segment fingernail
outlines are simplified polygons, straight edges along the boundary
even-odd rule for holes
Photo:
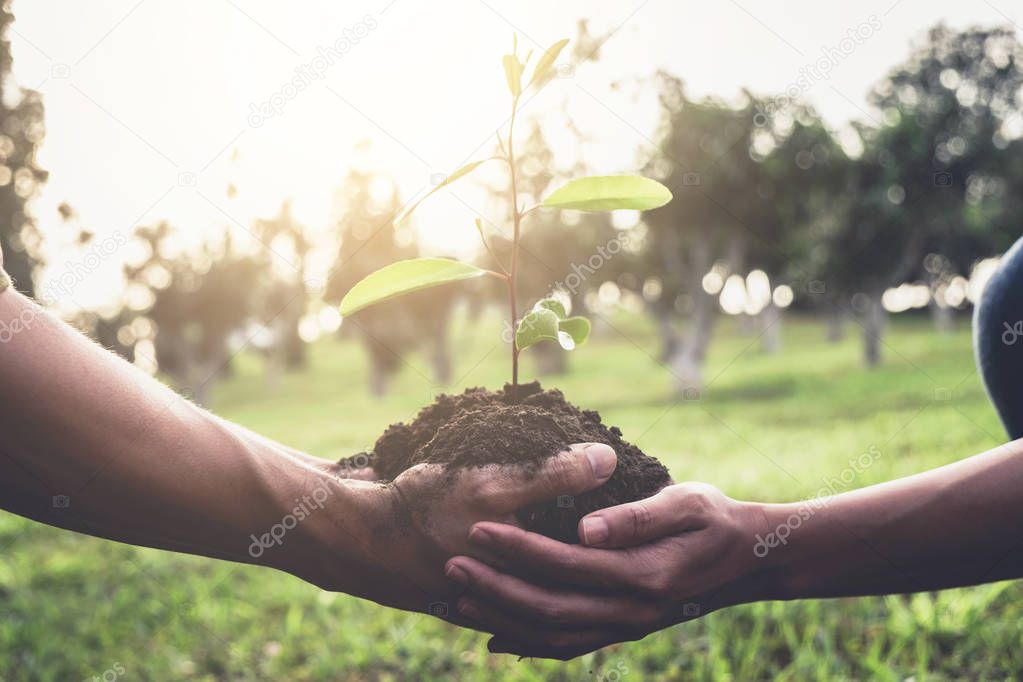
[[[458,611],[464,616],[472,620],[478,621],[482,620],[481,615],[477,607],[470,601],[463,599],[458,602]]]
[[[611,476],[616,466],[616,456],[614,451],[610,446],[600,443],[592,443],[584,445],[584,451],[594,474],[599,479],[605,479]]]
[[[446,577],[454,582],[463,585],[467,585],[469,582],[469,575],[461,566],[452,563],[447,566],[445,572]]]
[[[491,547],[494,545],[493,536],[481,528],[475,526],[470,530],[469,537],[470,542],[486,547]]]
[[[582,519],[582,534],[584,543],[588,545],[596,545],[605,541],[609,535],[609,529],[605,520],[599,517]]]

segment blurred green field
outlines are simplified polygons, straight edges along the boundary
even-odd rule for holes
[[[1009,679],[1023,670],[1023,591],[1016,582],[907,597],[758,604],[735,608],[567,663],[524,661],[487,654],[484,636],[456,629],[429,617],[389,611],[345,596],[325,593],[281,573],[132,547],[63,532],[3,514],[0,518],[0,680],[81,680],[123,666],[125,680],[328,680],[481,679],[533,680],[790,679]],[[730,323],[723,323],[709,361],[709,387],[699,400],[677,402],[671,398],[669,376],[656,360],[656,340],[645,320],[628,318],[601,325],[592,344],[571,357],[571,373],[554,381],[573,402],[598,410],[645,450],[667,462],[676,480],[705,479],[735,497],[779,501],[812,495],[849,466],[848,461],[876,446],[882,456],[851,484],[858,487],[933,467],[999,444],[1005,436],[975,374],[967,324],[951,335],[937,335],[924,320],[898,321],[887,336],[884,367],[870,372],[860,368],[858,329],[852,324],[845,342],[826,344],[819,323],[787,320],[782,353],[765,357],[754,337],[740,335]],[[333,459],[368,447],[388,423],[409,417],[436,393],[425,358],[412,355],[385,400],[369,399],[362,350],[357,344],[330,339],[315,345],[309,371],[286,377],[276,393],[268,392],[258,357],[240,356],[235,377],[214,391],[215,411],[286,443]],[[508,363],[494,323],[455,330],[457,388],[504,382]]]

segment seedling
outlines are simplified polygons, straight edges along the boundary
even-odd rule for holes
[[[490,247],[478,218],[475,224],[483,245],[495,262],[496,270],[444,258],[418,258],[396,262],[371,274],[354,285],[339,305],[342,316],[350,315],[376,303],[411,292],[452,282],[486,276],[493,276],[505,282],[508,290],[509,319],[515,332],[511,346],[512,386],[518,386],[518,358],[522,350],[543,340],[557,341],[566,351],[585,343],[590,333],[591,323],[582,316],[568,317],[564,306],[556,298],[545,298],[539,301],[519,320],[517,307],[518,255],[523,219],[535,210],[542,209],[589,211],[646,210],[657,208],[669,202],[672,196],[668,189],[656,181],[641,176],[592,176],[572,180],[546,197],[540,204],[525,208],[518,201],[514,131],[519,101],[523,92],[544,87],[552,79],[554,63],[569,41],[565,39],[552,44],[537,61],[528,82],[523,87],[523,74],[530,60],[531,52],[521,61],[517,54],[517,41],[513,39],[513,52],[503,57],[504,72],[511,97],[511,112],[506,141],[497,133],[499,154],[464,165],[447,177],[401,215],[396,222],[405,221],[421,202],[440,189],[468,175],[488,161],[501,161],[508,165],[510,173],[509,194],[512,207],[512,238],[510,262],[506,267]]]

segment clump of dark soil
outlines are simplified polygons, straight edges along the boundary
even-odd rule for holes
[[[497,464],[519,464],[535,472],[543,461],[575,443],[601,442],[611,446],[618,456],[617,468],[609,480],[600,488],[572,498],[561,498],[521,511],[518,518],[527,529],[567,542],[578,543],[577,524],[582,517],[595,510],[648,497],[672,481],[663,465],[623,439],[619,428],[604,426],[597,411],[582,410],[566,401],[559,390],[543,391],[538,381],[515,388],[508,384],[498,392],[475,387],[459,395],[441,395],[409,422],[391,425],[377,441],[373,452],[340,461],[342,468],[357,459],[364,466],[366,454],[377,475],[390,481],[410,467],[423,462],[447,464],[455,475],[459,469]]]

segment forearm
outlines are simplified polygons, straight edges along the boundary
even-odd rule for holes
[[[333,544],[352,557],[323,556],[325,535],[354,535],[365,526],[360,501],[373,486],[357,482],[341,482],[315,460],[209,415],[117,357],[106,352],[17,293],[0,293],[0,319],[10,331],[14,320],[21,321],[17,332],[5,335],[0,354],[0,506],[46,523],[117,540],[238,561],[264,564],[316,579],[316,565],[326,561],[354,561],[365,541],[360,537]],[[286,543],[250,552],[254,536],[260,538],[296,508],[305,506],[310,520],[289,531]],[[317,514],[319,503],[308,502],[316,490],[320,499],[328,492],[331,515]]]
[[[787,539],[753,562],[764,561],[777,578],[778,596],[789,599],[895,593],[948,588],[1023,576],[1023,439],[939,469],[816,501],[763,506],[768,533],[787,527]]]

